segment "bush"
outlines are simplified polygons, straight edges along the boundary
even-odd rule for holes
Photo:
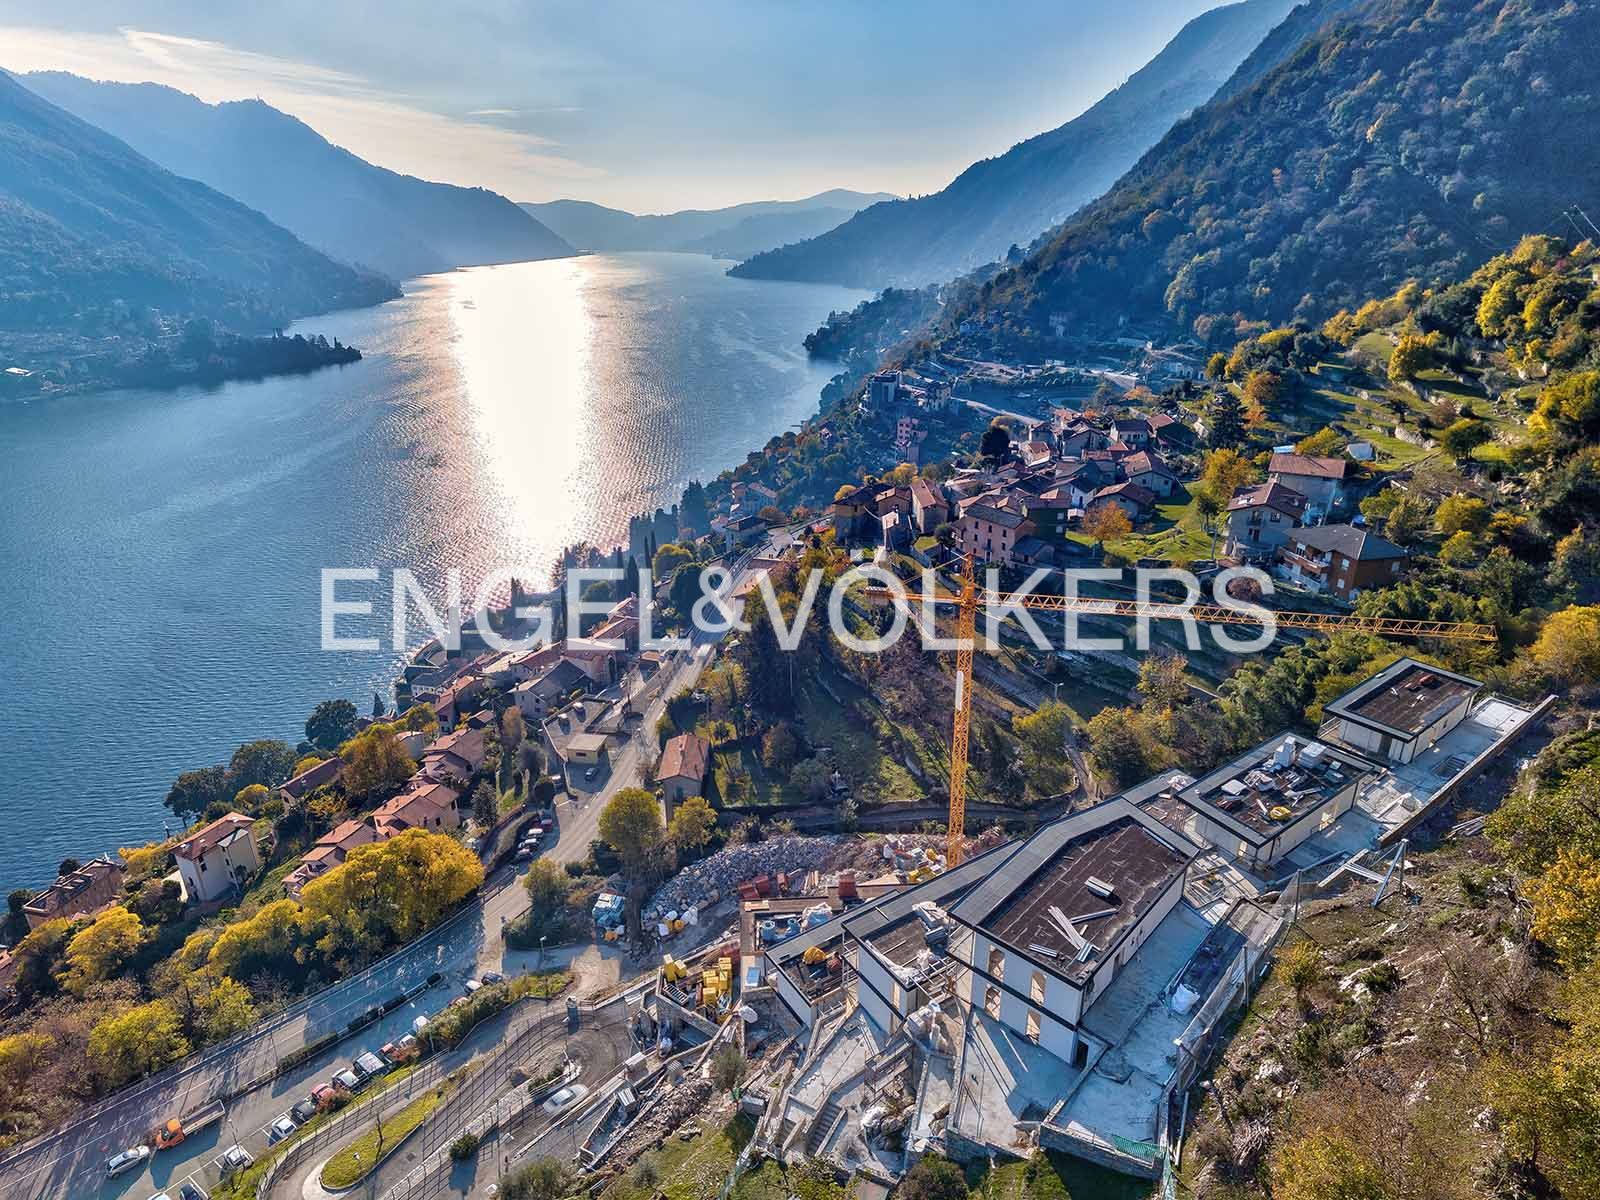
[[[1322,979],[1323,970],[1320,951],[1314,942],[1305,939],[1291,944],[1279,952],[1277,970],[1281,973],[1283,980],[1302,999],[1306,992]]]
[[[452,1161],[461,1162],[473,1156],[479,1148],[480,1140],[476,1134],[466,1133],[455,1140],[449,1147],[449,1155]]]
[[[1401,983],[1400,972],[1394,964],[1389,962],[1380,962],[1370,969],[1362,976],[1362,980],[1371,992],[1380,993],[1391,991]]]

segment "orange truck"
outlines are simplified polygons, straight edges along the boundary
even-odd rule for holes
[[[219,1101],[181,1117],[171,1119],[153,1132],[153,1143],[156,1150],[170,1149],[197,1133],[221,1120],[224,1113],[224,1106]]]

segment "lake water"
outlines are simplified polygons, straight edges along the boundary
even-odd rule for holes
[[[412,568],[443,604],[442,574],[458,567],[470,589],[486,571],[504,566],[540,580],[563,545],[622,540],[630,514],[674,503],[688,479],[708,479],[815,411],[828,368],[807,362],[799,342],[832,309],[853,307],[866,293],[833,287],[728,279],[724,264],[699,255],[625,254],[472,269],[410,282],[403,301],[309,320],[296,328],[336,336],[363,349],[363,362],[318,373],[173,392],[119,392],[0,406],[0,599],[7,631],[0,663],[11,756],[0,782],[0,889],[47,882],[64,856],[85,857],[163,836],[165,792],[178,771],[223,761],[242,740],[268,736],[297,742],[317,701],[343,695],[368,712],[374,690],[388,696],[400,655],[320,650],[320,581],[322,567],[378,567],[383,583],[340,590],[387,612],[391,570]],[[355,619],[339,626],[346,635],[378,632]]]

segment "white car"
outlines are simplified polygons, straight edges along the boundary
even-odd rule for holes
[[[246,1168],[253,1164],[254,1158],[240,1144],[235,1144],[223,1152],[220,1159],[224,1174],[235,1172]]]
[[[109,1179],[140,1168],[150,1158],[151,1152],[149,1147],[141,1144],[127,1148],[106,1161],[106,1174]]]
[[[465,989],[468,995],[474,994],[483,987],[483,983],[477,979],[468,979],[465,983]]]
[[[269,1142],[276,1143],[290,1136],[298,1127],[292,1116],[285,1114],[273,1122],[269,1129]]]
[[[562,1088],[549,1098],[543,1105],[544,1111],[552,1117],[572,1107],[587,1096],[589,1089],[583,1084],[572,1084]]]

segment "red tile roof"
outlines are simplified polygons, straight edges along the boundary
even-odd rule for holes
[[[1274,453],[1270,461],[1269,472],[1327,479],[1344,479],[1349,464],[1344,458],[1318,457],[1292,453]]]
[[[697,781],[703,780],[707,769],[710,747],[708,740],[691,733],[685,733],[670,739],[666,744],[656,775],[657,780],[672,778],[691,778]]]
[[[252,818],[236,812],[232,812],[210,823],[178,844],[173,851],[179,857],[196,860],[223,842],[231,835],[241,829],[248,830],[253,822]]]

